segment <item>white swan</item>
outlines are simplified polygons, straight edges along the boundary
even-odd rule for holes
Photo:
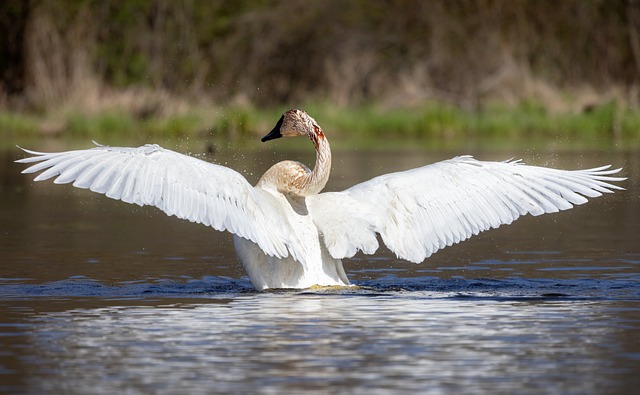
[[[69,183],[130,203],[156,206],[168,214],[234,233],[235,249],[255,288],[302,288],[349,284],[340,259],[354,256],[359,251],[372,255],[379,246],[377,236],[400,258],[419,263],[438,250],[464,240],[482,231],[509,223],[527,213],[538,215],[571,208],[603,193],[622,188],[610,183],[626,179],[610,176],[621,170],[605,166],[592,169],[569,171],[523,165],[518,161],[494,162],[478,161],[469,156],[462,156],[407,171],[383,175],[340,192],[321,193],[330,175],[331,157],[329,145],[322,130],[315,120],[302,110],[289,110],[280,119],[273,130],[263,138],[262,142],[280,137],[308,136],[316,148],[316,163],[313,171],[296,161],[283,161],[272,166],[253,188],[239,172],[152,145],[135,148],[119,148],[99,145],[91,149],[54,153],[43,153],[24,150],[33,156],[16,161],[20,163],[40,162],[25,169],[23,174],[45,170],[34,179],[38,181],[56,177],[56,184]]]

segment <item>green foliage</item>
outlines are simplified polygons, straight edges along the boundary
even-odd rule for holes
[[[530,101],[514,108],[495,104],[474,112],[433,101],[417,108],[386,109],[374,104],[345,108],[326,103],[315,102],[301,106],[319,122],[334,142],[356,140],[361,142],[370,141],[426,143],[453,146],[475,141],[484,144],[507,144],[519,146],[546,141],[565,145],[610,146],[614,144],[637,147],[640,143],[640,111],[620,107],[613,101],[586,111],[550,114],[540,105]],[[186,113],[167,116],[156,115],[144,119],[124,110],[114,110],[91,113],[72,112],[57,117],[64,119],[55,131],[62,136],[100,139],[113,137],[149,139],[203,136],[217,140],[239,142],[255,140],[269,131],[286,108],[282,107],[263,109],[232,106],[212,114],[208,108],[193,108]],[[43,118],[17,113],[0,112],[0,134],[38,135],[46,132]]]
[[[159,137],[176,138],[196,135],[201,129],[203,121],[200,115],[192,113],[167,117],[158,117],[145,120],[141,120],[126,112],[121,111],[107,111],[90,115],[79,113],[72,113],[67,116],[65,132],[70,136],[96,138],[111,136],[150,137]]]
[[[236,140],[239,138],[245,138],[256,130],[255,114],[251,114],[249,110],[240,108],[231,107],[224,112],[217,120],[213,127],[213,131],[216,135],[225,137],[230,140]]]
[[[195,135],[202,130],[203,121],[201,116],[195,113],[188,113],[181,115],[175,115],[168,118],[160,119],[154,121],[146,122],[143,129],[143,133],[168,137],[182,137]]]
[[[33,116],[15,112],[0,111],[0,135],[4,134],[27,135],[35,135],[39,129],[40,122]]]
[[[72,113],[67,116],[65,132],[74,137],[88,137],[97,138],[111,134],[133,135],[136,131],[136,123],[131,115],[123,111],[108,111],[90,115],[81,113]]]

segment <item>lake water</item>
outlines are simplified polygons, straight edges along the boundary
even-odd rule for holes
[[[478,159],[523,158],[527,163],[567,168],[588,167],[609,163],[624,167],[626,191],[598,198],[584,206],[556,214],[526,218],[441,251],[418,266],[396,259],[387,251],[344,261],[346,270],[357,289],[255,293],[234,255],[230,235],[178,220],[151,208],[140,208],[67,186],[31,182],[33,177],[18,174],[25,167],[11,162],[22,155],[15,149],[0,150],[0,219],[0,393],[58,394],[113,393],[349,393],[632,394],[640,387],[640,153],[624,151],[614,152],[474,151]],[[354,148],[334,151],[334,173],[327,190],[338,190],[383,173],[416,167],[464,152],[358,150]],[[312,163],[314,155],[308,150],[273,153],[266,145],[260,150],[220,149],[213,159],[244,172],[252,182],[275,161],[290,158]],[[67,149],[63,141],[32,143],[34,149]],[[196,141],[188,148],[199,153]]]

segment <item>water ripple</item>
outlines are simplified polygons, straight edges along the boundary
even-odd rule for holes
[[[329,293],[370,295],[372,293],[419,293],[437,298],[450,297],[518,298],[537,298],[566,297],[579,298],[640,299],[640,282],[635,279],[584,279],[514,278],[498,279],[484,278],[470,279],[458,278],[444,279],[432,276],[403,278],[390,274],[374,280],[358,281],[354,287],[318,289],[299,291],[284,290],[290,293],[302,292],[324,294]],[[149,280],[127,281],[115,284],[108,284],[79,275],[65,280],[37,284],[23,283],[21,279],[0,279],[0,299],[61,298],[83,297],[98,298],[138,298],[161,297],[165,298],[180,297],[206,298],[225,297],[231,294],[254,293],[253,288],[247,278],[237,279],[222,277],[206,276],[199,279],[168,279],[164,278]]]

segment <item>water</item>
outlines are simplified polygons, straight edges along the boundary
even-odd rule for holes
[[[233,254],[230,235],[168,217],[154,209],[134,207],[67,186],[31,182],[12,161],[20,154],[14,151],[0,151],[1,196],[0,329],[0,393],[300,393],[516,393],[617,394],[634,393],[640,384],[640,159],[639,153],[565,152],[474,152],[481,159],[524,157],[528,163],[564,167],[587,167],[610,162],[625,169],[627,191],[605,196],[573,210],[535,218],[529,217],[446,249],[418,265],[397,260],[386,250],[375,256],[358,256],[345,262],[345,269],[358,288],[255,293]],[[342,150],[334,153],[334,173],[328,189],[341,189],[375,175],[436,161],[454,154],[417,151],[366,152]],[[250,150],[240,155],[222,150],[215,159],[248,173],[252,182],[274,161],[287,157],[312,162],[312,152],[274,153]]]

